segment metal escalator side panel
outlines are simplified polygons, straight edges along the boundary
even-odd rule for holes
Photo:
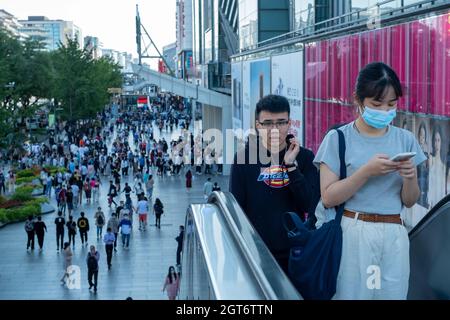
[[[433,208],[430,212],[410,233],[410,276],[408,298],[413,300],[420,299],[450,299],[450,278],[447,274],[450,269],[450,207],[449,196],[447,200],[439,203],[437,208]]]
[[[262,239],[252,225],[232,194],[228,192],[215,192],[209,197],[208,202],[215,204],[221,208],[225,218],[233,233],[236,242],[243,254],[242,258],[246,260],[259,284],[264,291],[267,299],[296,300],[303,299],[276,261]]]
[[[186,222],[185,240],[183,250],[183,261],[182,265],[183,271],[181,279],[181,298],[198,299],[239,300],[257,300],[264,299],[264,294],[256,284],[251,271],[243,260],[223,217],[218,207],[211,204],[191,205],[187,215]]]

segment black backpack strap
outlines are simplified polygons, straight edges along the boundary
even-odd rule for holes
[[[345,160],[345,156],[346,148],[345,139],[344,135],[342,131],[338,129],[336,129],[337,133],[338,133],[339,143],[339,148],[340,170],[340,180],[344,180],[347,176],[347,172]],[[338,206],[335,207],[336,213],[336,217],[335,219],[339,224],[341,221],[344,210],[345,203],[343,203]]]

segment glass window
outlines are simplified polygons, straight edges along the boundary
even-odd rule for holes
[[[249,47],[257,44],[258,40],[258,4],[257,0],[239,0],[239,25],[240,47],[241,49],[245,49]]]
[[[303,29],[309,26],[313,26],[315,22],[314,15],[315,14],[314,9],[314,0],[307,0],[309,1],[301,0],[295,0],[294,7],[294,14],[295,28],[296,30]],[[307,31],[309,32],[313,31],[313,28]]]

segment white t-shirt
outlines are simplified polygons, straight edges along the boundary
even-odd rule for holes
[[[137,205],[138,213],[140,214],[144,214],[148,213],[148,201],[144,200],[140,200]]]

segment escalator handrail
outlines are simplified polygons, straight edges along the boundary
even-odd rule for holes
[[[212,204],[191,204],[188,208],[186,217],[186,221],[191,217],[195,225],[195,229],[198,236],[199,245],[200,245],[205,258],[206,252],[211,253],[211,244],[208,240],[199,230],[203,229],[204,225],[201,218],[201,211],[205,206],[210,205],[216,208],[216,212],[220,219],[229,236],[228,240],[232,242],[237,252],[240,252],[239,246],[236,242],[229,227],[227,228],[228,224],[219,206]],[[236,299],[236,295],[222,292],[221,290],[220,281],[214,276],[215,274],[213,265],[209,259],[205,259],[204,261],[207,273],[209,277],[209,282],[216,298],[223,299]],[[253,283],[259,283],[251,269],[247,263],[247,259],[238,261],[239,262],[245,264],[245,268],[249,275],[248,281],[246,285]],[[258,293],[256,296],[245,297],[246,300],[253,299],[267,299],[266,294],[259,285],[255,288]],[[183,251],[187,252],[186,248],[189,244],[185,239],[183,242]],[[250,276],[254,280],[250,281]],[[185,237],[188,235],[185,232]]]
[[[415,233],[422,228],[425,224],[429,222],[429,220],[433,218],[436,212],[442,207],[449,202],[450,202],[450,194],[449,194],[443,198],[425,215],[413,228],[409,233],[409,238],[414,237]]]
[[[280,293],[275,289],[262,269],[255,261],[252,257],[257,254],[270,256],[269,263],[273,263],[273,267],[277,270],[281,280],[283,289],[283,295],[287,295],[291,299],[302,299],[301,295],[297,291],[275,260],[267,247],[262,240],[257,242],[253,239],[246,236],[239,228],[236,223],[237,218],[242,228],[246,228],[255,234],[257,234],[247,217],[232,194],[228,192],[213,192],[208,199],[208,203],[214,204],[220,207],[222,213],[227,222],[231,232],[235,239],[243,255],[250,267],[262,290],[268,299],[280,299]],[[254,252],[247,244],[253,241],[259,252]]]

